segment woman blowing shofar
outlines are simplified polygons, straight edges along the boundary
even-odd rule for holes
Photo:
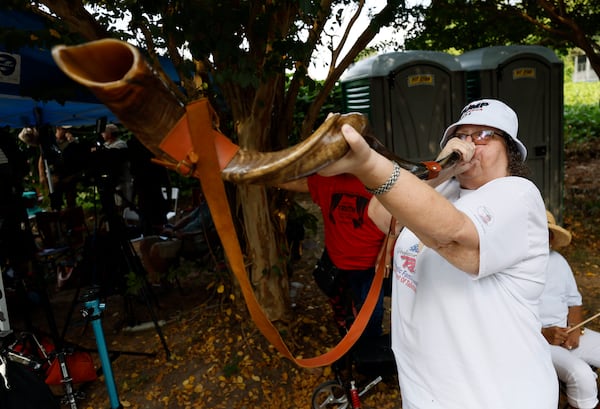
[[[511,408],[534,409],[555,409],[558,401],[558,386],[547,343],[543,337],[536,305],[545,283],[545,268],[548,257],[548,237],[545,207],[539,191],[532,182],[524,178],[527,149],[517,138],[518,120],[515,111],[500,101],[487,99],[470,103],[464,108],[458,121],[447,128],[441,140],[441,158],[454,150],[461,153],[462,161],[452,169],[453,176],[435,189],[371,149],[357,131],[347,124],[342,127],[343,134],[351,149],[344,157],[320,172],[324,176],[346,173],[354,174],[379,199],[381,215],[390,212],[403,228],[394,248],[392,305],[392,345],[397,364],[403,409],[500,409]]]

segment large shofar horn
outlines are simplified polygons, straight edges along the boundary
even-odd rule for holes
[[[164,82],[154,73],[137,48],[123,41],[112,39],[105,39],[74,46],[58,46],[53,48],[52,55],[58,66],[75,81],[87,87],[116,115],[123,125],[160,159],[173,163],[178,162],[160,149],[159,145],[186,113],[184,104],[172,93]],[[239,183],[279,183],[303,177],[319,170],[343,156],[348,150],[348,146],[340,131],[342,124],[348,123],[357,129],[374,146],[379,145],[376,139],[369,136],[368,120],[361,114],[336,114],[327,119],[311,136],[295,146],[276,152],[257,152],[240,149],[220,134],[219,143],[215,142],[224,180]],[[395,158],[404,167],[422,178],[435,177],[441,165],[429,161],[424,171],[423,165]],[[230,148],[225,152],[218,148],[224,144]]]

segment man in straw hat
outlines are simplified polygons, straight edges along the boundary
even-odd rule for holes
[[[598,407],[596,374],[590,365],[600,368],[600,333],[578,326],[582,321],[583,312],[582,299],[570,266],[563,256],[555,250],[568,246],[571,241],[571,233],[562,227],[557,225],[553,213],[547,212],[549,234],[550,252],[547,270],[547,279],[545,288],[540,300],[540,316],[542,323],[542,333],[550,344],[552,360],[559,378],[566,386],[566,391],[569,408],[590,409]]]

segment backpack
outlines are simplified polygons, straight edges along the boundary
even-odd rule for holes
[[[17,363],[0,356],[0,408],[5,409],[60,409],[60,405],[58,400],[52,393],[49,387],[34,373],[24,365]]]

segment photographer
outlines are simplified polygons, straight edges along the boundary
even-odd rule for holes
[[[69,137],[71,126],[64,125],[55,127],[54,138],[50,135],[50,126],[40,127],[39,138],[41,149],[41,153],[38,165],[41,186],[48,186],[51,208],[57,211],[62,209],[66,200],[66,208],[76,207],[77,183],[86,164],[89,149],[79,142],[77,138]]]
[[[101,192],[101,199],[104,210],[109,214],[121,214],[124,207],[131,207],[133,195],[133,181],[130,168],[130,153],[126,142],[119,137],[120,132],[118,127],[114,124],[109,123],[104,126],[101,135],[102,142],[97,142],[96,146],[92,147],[91,152],[90,170],[89,175],[98,186]]]
[[[128,147],[126,142],[120,138],[120,133],[119,128],[114,124],[108,123],[101,135],[104,141],[103,147],[106,149],[100,152],[106,165],[115,190],[115,205],[121,210],[132,202],[132,198],[133,194],[132,189],[133,180],[131,175],[129,155]]]

